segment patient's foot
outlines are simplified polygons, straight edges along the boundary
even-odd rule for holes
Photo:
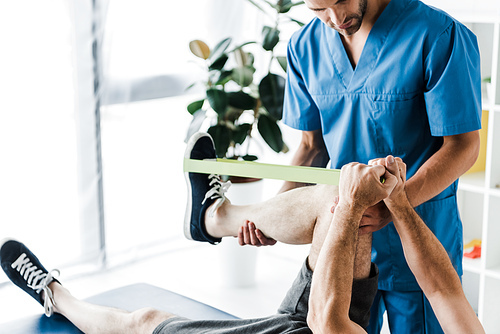
[[[184,228],[184,233],[187,238],[193,240],[208,242],[212,244],[216,244],[220,242],[222,238],[216,238],[208,233],[205,224],[205,214],[212,215],[225,200],[225,193],[229,187],[230,183],[221,182],[219,175],[213,174],[210,175],[190,172],[186,172],[185,177],[188,188],[188,198],[185,217]],[[216,159],[215,147],[212,138],[206,133],[197,133],[190,138],[186,149],[185,158],[201,160]]]
[[[53,276],[54,272],[57,276],[60,272],[56,269],[49,272],[44,268],[36,256],[23,244],[17,241],[11,239],[7,239],[0,242],[0,262],[2,268],[12,282],[26,292],[45,307],[45,313],[49,318],[53,313],[55,304],[52,292],[48,285],[54,282],[58,282]]]

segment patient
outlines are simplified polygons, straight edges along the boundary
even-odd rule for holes
[[[303,243],[312,242],[311,251],[296,279],[276,314],[268,317],[252,319],[205,321],[191,320],[158,310],[146,309],[130,312],[89,304],[73,297],[40,263],[24,245],[12,240],[2,242],[0,249],[0,261],[3,269],[11,280],[43,305],[48,316],[55,312],[62,314],[85,333],[194,333],[198,332],[225,333],[339,333],[364,332],[363,328],[368,324],[369,310],[377,288],[377,267],[370,262],[371,234],[359,234],[361,217],[365,209],[383,200],[391,212],[402,241],[407,261],[433,308],[445,332],[460,333],[484,333],[483,329],[463,293],[459,279],[444,249],[409,204],[404,190],[406,167],[402,160],[388,156],[382,165],[370,166],[354,163],[342,167],[339,186],[314,186],[287,192],[265,203],[249,207],[241,207],[242,216],[234,215],[235,219],[246,217],[254,222],[270,238],[289,243]],[[188,181],[190,193],[186,222],[186,234],[192,238],[217,243],[222,236],[238,234],[239,227],[234,231],[217,220],[230,206],[228,201],[223,202],[224,185],[215,177],[189,172]],[[188,144],[188,156],[197,159],[211,158],[213,151],[212,139],[206,135],[199,135]],[[273,208],[277,210],[282,224],[267,225],[267,221],[278,216]],[[339,200],[333,213],[329,210],[338,194]],[[205,218],[207,209],[213,209],[214,217]],[[285,208],[276,208],[276,203],[284,204]]]

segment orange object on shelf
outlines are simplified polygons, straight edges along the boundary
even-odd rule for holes
[[[478,246],[480,247],[482,243],[483,242],[479,239],[474,239],[472,240],[463,246],[464,249],[471,248],[476,247],[474,246]]]
[[[474,246],[471,252],[464,253],[464,257],[471,258],[471,259],[480,258],[481,256],[481,247],[479,246]]]

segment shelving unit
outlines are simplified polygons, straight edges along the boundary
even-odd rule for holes
[[[464,227],[464,244],[473,239],[482,239],[482,253],[479,259],[473,259],[464,258],[464,268],[463,285],[467,298],[475,310],[487,333],[500,333],[500,189],[500,49],[500,1],[496,0],[469,1],[465,0],[425,0],[427,4],[442,9],[469,27],[477,35],[481,56],[481,72],[482,78],[491,77],[492,92],[493,96],[486,97],[486,88],[483,86],[483,108],[488,114],[488,122],[482,131],[487,130],[487,135],[480,145],[486,145],[485,167],[484,171],[464,175],[460,178],[458,198],[460,212]]]

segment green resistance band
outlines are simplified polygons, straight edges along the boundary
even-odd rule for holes
[[[209,174],[214,174],[245,177],[274,179],[295,182],[336,185],[339,185],[340,170],[314,167],[281,165],[253,162],[242,161],[226,159],[208,160],[199,160],[184,158],[184,172],[189,172]]]

